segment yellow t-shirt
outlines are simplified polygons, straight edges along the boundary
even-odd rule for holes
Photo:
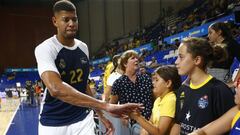
[[[152,110],[152,121],[154,125],[159,125],[159,121],[161,116],[167,116],[173,118],[175,117],[176,98],[176,94],[175,96],[174,92],[170,92],[166,94],[162,99],[159,97],[155,100],[153,109]]]
[[[233,128],[233,127],[237,121],[240,117],[240,110],[234,117],[231,124],[231,128]]]
[[[111,62],[107,64],[104,74],[103,80],[104,90],[106,90],[107,84],[107,80],[110,75],[112,70],[113,70],[113,63]]]

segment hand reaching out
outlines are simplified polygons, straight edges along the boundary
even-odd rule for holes
[[[119,104],[121,105],[113,104],[108,104],[106,111],[107,111],[112,114],[113,114],[114,117],[123,117],[124,115],[128,115],[130,113],[135,111],[142,110],[144,108],[142,104],[132,103],[128,103],[126,104]]]

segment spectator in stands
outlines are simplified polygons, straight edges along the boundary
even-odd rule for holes
[[[239,135],[240,133],[239,129],[240,123],[240,80],[238,80],[238,84],[236,81],[235,84],[236,88],[235,103],[238,105],[231,109],[222,116],[216,120],[201,128],[197,130],[190,134],[188,135],[218,135],[223,134],[231,130],[230,135]]]
[[[35,85],[35,90],[37,102],[37,105],[40,105],[41,99],[41,93],[42,89],[40,85],[39,86],[38,81]]]
[[[150,64],[147,66],[150,68],[157,68],[159,65],[155,57],[152,57]]]
[[[176,102],[176,116],[175,120],[176,122],[173,127],[171,134],[174,135],[186,135],[218,118],[225,113],[229,109],[234,106],[233,95],[227,85],[211,76],[206,72],[206,68],[213,55],[213,49],[207,40],[199,38],[190,37],[183,40],[178,49],[179,54],[177,59],[175,63],[177,68],[180,75],[187,75],[189,80],[180,87],[176,94],[177,99]]]
[[[180,45],[180,41],[181,40],[177,39],[175,41],[175,46],[178,48]]]
[[[104,94],[106,94],[102,97],[104,97],[103,100],[107,102],[109,102],[112,89],[112,86],[115,81],[116,80],[121,76],[122,76],[123,73],[120,68],[118,62],[119,64],[120,55],[115,55],[113,58],[113,65],[114,67],[107,81],[107,87]]]
[[[170,129],[173,123],[173,120],[175,116],[176,97],[174,93],[174,91],[178,89],[181,85],[181,78],[178,74],[177,68],[176,67],[168,66],[164,66],[157,68],[153,75],[153,84],[154,88],[153,91],[155,99],[154,106],[152,110],[152,113],[150,121],[146,120],[139,112],[131,112],[130,117],[138,122],[144,130],[142,130],[141,135],[149,134],[158,135],[164,135],[169,134]]]
[[[110,103],[115,103],[116,105],[119,101],[120,104],[131,102],[132,103],[139,103],[143,104],[145,108],[144,109],[141,113],[148,121],[151,115],[152,105],[153,107],[152,82],[151,77],[145,74],[137,74],[139,67],[138,53],[132,50],[128,50],[121,55],[120,62],[120,67],[121,69],[124,73],[120,78],[115,81],[112,87],[112,89]],[[132,125],[136,122],[135,121],[131,121],[131,125]]]
[[[111,73],[113,69],[113,63],[111,59],[110,62],[109,60],[105,68],[103,79],[102,82],[103,80],[103,84],[104,88],[103,86],[104,94],[102,95],[107,95],[105,94],[105,90],[107,89],[107,80]]]
[[[28,80],[29,81],[24,82],[26,83],[25,86],[26,90],[27,98],[28,103],[31,104],[33,101],[33,97],[34,99],[33,94],[33,89],[32,91],[33,87],[32,89],[33,85],[32,87],[32,82]]]
[[[162,36],[163,38],[161,31],[159,34],[158,41],[158,45],[162,45],[163,41],[161,40],[163,39]]]
[[[91,97],[92,94],[88,85],[87,84],[87,80],[89,76],[89,56],[87,45],[79,40],[75,39],[78,28],[78,20],[76,12],[76,7],[70,1],[62,0],[56,2],[53,7],[53,14],[52,21],[57,30],[57,34],[45,41],[36,47],[35,52],[38,68],[38,72],[46,87],[45,97],[42,110],[40,113],[39,131],[38,135],[71,135],[75,134],[82,135],[95,135],[94,130],[95,125],[93,117],[93,111],[89,110],[89,108],[94,108],[99,117],[100,121],[103,122],[107,129],[106,134],[112,134],[114,130],[111,123],[103,116],[100,110],[104,110],[119,116],[140,107],[138,104],[115,105],[106,103]]]
[[[218,57],[215,57],[215,58],[212,63],[210,68],[208,70],[209,73],[218,79],[225,82],[226,83],[228,83],[230,87],[232,87],[231,74],[230,69],[235,57],[240,61],[240,46],[237,42],[232,36],[232,34],[226,23],[221,22],[217,22],[210,25],[209,28],[208,36],[209,40],[213,46],[215,52],[218,53]]]
[[[166,41],[164,41],[162,46],[162,50],[166,50],[169,49],[169,45],[170,46]]]
[[[140,67],[139,70],[139,74],[147,74],[147,72],[145,67]]]
[[[147,65],[146,61],[143,59],[147,56],[144,54],[143,54],[138,58],[139,60],[139,67],[140,67],[143,68],[141,67],[145,68]]]

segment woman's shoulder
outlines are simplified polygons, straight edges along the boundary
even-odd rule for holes
[[[122,82],[127,80],[125,79],[129,78],[125,75],[121,75],[118,79],[115,80],[115,82]]]
[[[151,75],[150,75],[146,73],[144,74],[137,74],[137,77],[144,79],[148,79],[151,80]]]

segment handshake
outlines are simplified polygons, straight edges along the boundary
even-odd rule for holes
[[[144,107],[142,104],[132,103],[127,103],[125,104],[108,104],[106,108],[106,111],[109,112],[112,116],[116,117],[120,117],[125,118],[127,116],[131,117],[133,120],[135,116],[140,115],[140,111],[145,108]]]
[[[142,104],[133,103],[119,104],[108,104],[107,102],[106,107],[104,107],[104,110],[108,112],[111,116],[119,118],[121,118],[122,121],[124,125],[127,125],[127,122],[130,116],[131,118],[136,114],[140,114],[139,112],[144,108]],[[99,119],[103,124],[105,126],[106,130],[104,133],[104,134],[109,135],[113,135],[115,130],[114,126],[112,124],[109,120],[104,117],[102,113],[97,112],[99,116]]]

